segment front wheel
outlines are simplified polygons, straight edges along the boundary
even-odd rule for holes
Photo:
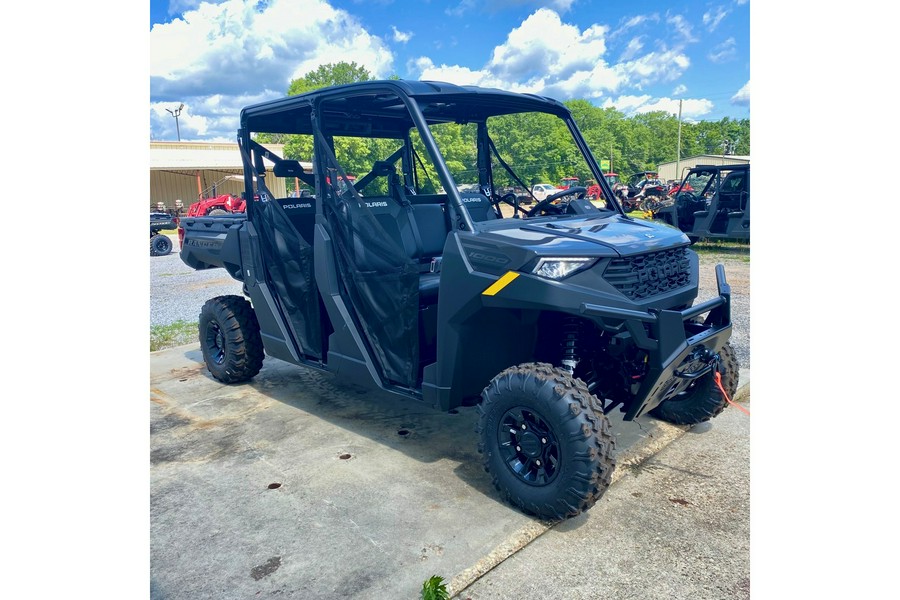
[[[478,406],[480,417],[475,431],[480,435],[479,448],[485,470],[492,475],[493,483],[504,499],[527,513],[550,521],[572,517],[591,507],[609,487],[614,466],[614,442],[606,416],[594,407],[598,404],[583,382],[548,364],[528,363],[506,369],[495,377],[482,393],[482,403]]]
[[[707,421],[721,413],[727,404],[714,380],[714,372],[702,376],[688,389],[665,401],[650,411],[650,415],[661,420],[676,424],[691,425]],[[720,359],[718,365],[722,385],[728,394],[729,398],[733,398],[738,386],[739,374],[739,365],[731,344],[727,342],[720,351]]]
[[[208,369],[214,378],[225,383],[237,383],[247,381],[259,373],[263,364],[264,352],[257,318],[249,302],[244,298],[234,295],[215,297],[206,302],[201,311],[199,321],[199,336],[202,353]]]
[[[167,235],[161,234],[157,234],[150,237],[150,256],[161,256],[168,255],[171,251],[173,246],[171,240]]]

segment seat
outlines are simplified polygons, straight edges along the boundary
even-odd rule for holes
[[[416,245],[415,252],[410,256],[420,264],[423,269],[426,265],[434,271],[421,272],[419,280],[419,295],[420,305],[432,304],[437,301],[440,279],[440,270],[436,267],[437,263],[433,259],[442,255],[448,233],[443,208],[440,204],[422,204],[420,205],[411,205],[410,226],[416,228],[418,237],[413,233],[412,237]],[[415,240],[420,240],[421,246]],[[408,240],[410,235],[403,238]]]
[[[440,279],[439,262],[432,260],[441,256],[448,232],[443,206],[439,204],[410,204],[404,208],[391,198],[379,197],[368,197],[364,200],[369,206],[370,211],[386,236],[394,241],[417,266],[420,272],[419,281],[419,295],[420,305],[433,304],[437,299]],[[363,269],[379,270],[388,266],[365,242],[354,233],[353,242],[357,265]]]
[[[484,194],[468,192],[460,194],[463,203],[468,211],[473,222],[480,222],[498,219],[495,209],[488,198]]]
[[[315,199],[311,197],[304,198],[283,198],[277,199],[289,220],[298,232],[309,245],[313,245],[313,236],[316,210],[315,205]]]

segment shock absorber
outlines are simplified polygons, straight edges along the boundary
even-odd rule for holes
[[[563,357],[561,362],[562,368],[566,369],[569,373],[573,375],[578,362],[578,357],[577,353],[578,347],[580,328],[580,324],[578,319],[574,317],[567,317],[563,325]]]

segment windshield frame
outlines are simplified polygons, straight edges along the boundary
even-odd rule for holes
[[[460,183],[456,182],[431,131],[430,125],[453,122],[462,125],[469,123],[477,123],[477,163],[479,174],[479,188],[492,202],[498,197],[493,180],[493,168],[490,148],[491,144],[486,121],[493,116],[534,113],[551,115],[562,120],[582,158],[602,191],[605,202],[613,208],[599,209],[615,213],[629,219],[605,178],[604,174],[567,108],[561,105],[543,110],[538,106],[530,106],[523,110],[481,111],[478,119],[465,119],[461,114],[454,119],[446,117],[440,119],[428,118],[424,115],[431,105],[435,104],[436,98],[421,99],[413,97],[408,105],[412,118],[421,139],[434,165],[450,204],[462,215],[465,230],[475,231],[475,224],[459,192]],[[536,215],[528,220],[546,216],[556,219],[580,216],[569,214],[554,215]],[[530,195],[533,186],[521,185]],[[514,178],[519,176],[512,171]]]

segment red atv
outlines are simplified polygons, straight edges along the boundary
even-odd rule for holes
[[[604,198],[600,187],[597,183],[594,183],[588,187],[586,197],[591,200],[600,200]],[[613,172],[609,172],[603,175],[610,188],[615,191],[620,183],[619,175]]]
[[[213,216],[234,213],[238,213],[245,212],[246,206],[246,202],[241,198],[233,196],[229,194],[225,194],[210,198],[205,198],[189,206],[187,217],[204,216]]]
[[[190,205],[187,213],[187,217],[211,216],[225,215],[235,213],[244,213],[246,210],[246,201],[239,197],[233,196],[229,194],[224,194],[214,197],[201,199],[201,200]],[[178,234],[180,247],[183,247],[184,234],[184,230],[179,223]]]
[[[570,188],[579,186],[580,182],[579,178],[575,177],[564,177],[561,181],[557,188],[561,190],[565,190]]]

